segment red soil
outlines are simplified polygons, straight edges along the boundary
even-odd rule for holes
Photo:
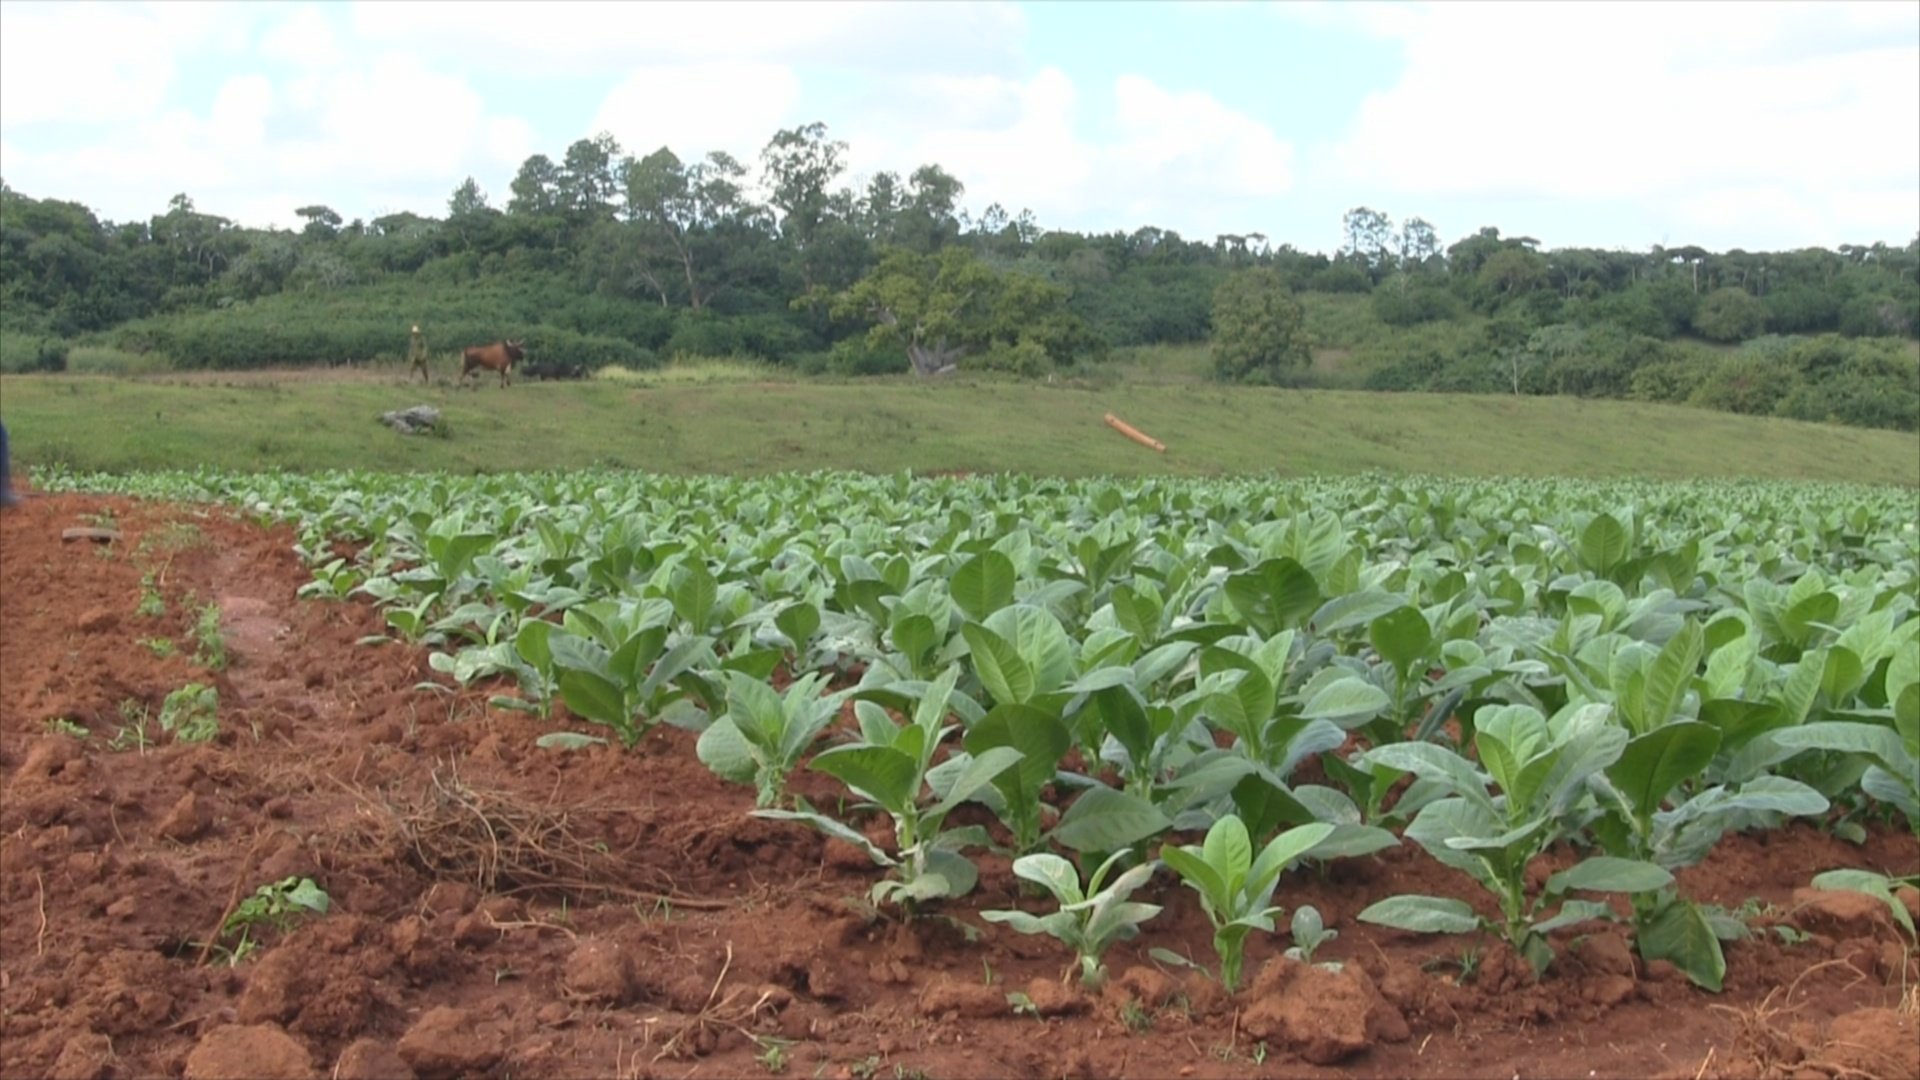
[[[1168,910],[1107,958],[1115,979],[1095,998],[1060,980],[1071,959],[1054,943],[981,922],[977,912],[1017,902],[1006,862],[989,860],[978,893],[945,911],[981,934],[972,944],[948,921],[875,918],[859,901],[878,872],[854,852],[802,829],[748,817],[753,795],[706,772],[687,733],[662,729],[636,750],[542,751],[532,743],[552,722],[487,705],[490,691],[415,688],[446,681],[409,645],[356,646],[385,627],[367,606],[295,599],[307,579],[286,529],[263,530],[220,511],[95,497],[33,497],[0,521],[0,1076],[333,1076],[696,1077],[785,1075],[838,1077],[1487,1076],[1912,1076],[1920,1073],[1913,1002],[1900,994],[1920,973],[1884,912],[1846,897],[1794,895],[1817,871],[1847,864],[1910,874],[1920,867],[1920,843],[1890,831],[1857,848],[1805,824],[1727,842],[1681,880],[1694,897],[1733,906],[1757,896],[1810,938],[1792,945],[1774,933],[1730,947],[1726,992],[1703,994],[1662,964],[1646,969],[1613,931],[1561,935],[1557,965],[1536,985],[1492,942],[1411,936],[1355,923],[1355,912],[1396,891],[1458,896],[1490,911],[1471,884],[1411,847],[1282,881],[1281,904],[1314,903],[1341,936],[1317,957],[1346,963],[1340,976],[1278,960],[1274,939],[1250,942],[1247,988],[1230,1000],[1201,979],[1158,970],[1146,951],[1163,946],[1211,962],[1210,933],[1190,891],[1161,881],[1139,896]],[[331,912],[279,933],[236,965],[201,949],[244,893],[291,875],[312,876],[332,897]],[[221,734],[211,744],[110,748],[127,710],[157,713],[166,693],[197,679],[219,689]],[[570,888],[525,889],[528,861],[508,838],[447,850],[476,807],[514,813],[582,870]],[[230,663],[214,674],[192,657],[194,613],[217,603]],[[105,512],[122,535],[107,546],[60,536]],[[1478,977],[1462,986],[1440,961],[1479,946]],[[834,785],[810,774],[794,783],[819,805],[834,806]],[[149,571],[167,607],[159,617],[136,614]],[[1027,993],[1040,1015],[1015,1014],[1009,992]],[[86,727],[86,741],[49,730],[54,719]],[[146,642],[161,636],[178,647],[163,659]]]

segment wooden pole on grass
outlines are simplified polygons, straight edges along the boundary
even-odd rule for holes
[[[1130,425],[1119,419],[1109,411],[1105,416],[1105,422],[1119,432],[1129,438],[1158,452],[1164,453],[1167,449],[1164,444],[1146,435]]]

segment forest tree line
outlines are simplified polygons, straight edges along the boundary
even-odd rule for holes
[[[844,145],[816,123],[776,133],[752,167],[722,152],[687,162],[665,147],[636,157],[606,135],[575,141],[559,159],[530,156],[498,204],[470,177],[453,190],[441,218],[405,212],[349,221],[322,203],[297,208],[301,229],[254,229],[201,209],[184,193],[147,221],[107,222],[76,202],[30,197],[0,183],[0,350],[9,368],[62,366],[70,342],[164,355],[173,366],[246,367],[397,356],[408,324],[422,322],[437,349],[510,335],[526,337],[535,374],[577,375],[610,363],[644,368],[678,355],[749,356],[810,371],[862,374],[980,368],[1031,374],[1096,366],[1115,347],[1208,342],[1223,325],[1273,341],[1265,350],[1217,341],[1222,377],[1286,384],[1314,382],[1299,307],[1317,294],[1371,319],[1344,383],[1377,389],[1549,393],[1691,402],[1712,407],[1913,429],[1920,406],[1920,368],[1907,344],[1920,330],[1920,240],[1774,252],[1556,248],[1490,227],[1447,243],[1429,223],[1360,206],[1344,216],[1344,243],[1331,255],[1300,250],[1256,232],[1191,239],[1161,227],[1087,234],[1049,228],[997,204],[970,216],[962,181],[936,164],[850,183]]]

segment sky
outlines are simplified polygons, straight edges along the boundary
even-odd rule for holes
[[[184,192],[202,209],[254,227],[299,225],[295,208],[322,202],[349,219],[402,211],[442,217],[449,194],[469,175],[498,207],[522,161],[605,131],[637,157],[667,145],[685,161],[721,149],[751,163],[775,131],[817,121],[848,146],[849,182],[936,162],[965,183],[965,208],[1031,209],[1042,227],[1104,232],[1153,225],[1196,238],[1255,232],[1307,251],[1335,251],[1344,213],[1357,205],[1433,223],[1446,244],[1490,225],[1553,247],[1771,249],[1912,240],[1920,230],[1920,2],[1751,3],[1650,0],[1362,3],[1343,0],[804,2],[538,2],[37,2],[0,0],[0,179],[26,195],[77,200],[111,221],[147,219]]]

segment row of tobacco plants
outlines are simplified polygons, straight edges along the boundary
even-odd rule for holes
[[[1554,930],[1627,914],[1641,956],[1671,960],[1702,987],[1718,990],[1741,920],[1679,891],[1673,872],[1700,861],[1725,834],[1805,819],[1856,841],[1872,826],[1920,831],[1920,538],[1910,491],[1785,484],[1392,479],[1133,481],[791,475],[754,480],[587,472],[462,478],[378,474],[50,476],[45,484],[226,501],[297,528],[314,576],[306,596],[372,599],[397,637],[434,647],[433,666],[460,683],[518,684],[499,704],[582,720],[541,740],[551,748],[638,743],[658,723],[697,731],[700,760],[757,793],[757,814],[803,823],[861,848],[877,866],[873,900],[913,911],[974,889],[978,851],[1011,853],[1017,873],[1059,901],[1053,913],[987,912],[988,919],[1062,938],[1096,981],[1105,944],[1135,934],[1160,910],[1127,897],[1163,868],[1195,890],[1214,925],[1221,980],[1234,983],[1246,935],[1274,929],[1276,883],[1286,867],[1414,844],[1487,890],[1492,919],[1457,899],[1401,894],[1372,905],[1359,919],[1423,933],[1495,932],[1544,972]],[[887,847],[786,790],[800,767],[833,776],[853,797],[834,811],[889,815],[897,842]],[[1814,883],[1879,894],[1911,933],[1894,879],[1840,869]],[[1558,845],[1579,860],[1540,883],[1528,863]],[[947,824],[965,803],[987,806],[1004,830]],[[1295,947],[1311,952],[1318,919],[1294,919]],[[1328,783],[1294,783],[1296,767],[1313,757]],[[856,726],[834,725],[849,701]]]

